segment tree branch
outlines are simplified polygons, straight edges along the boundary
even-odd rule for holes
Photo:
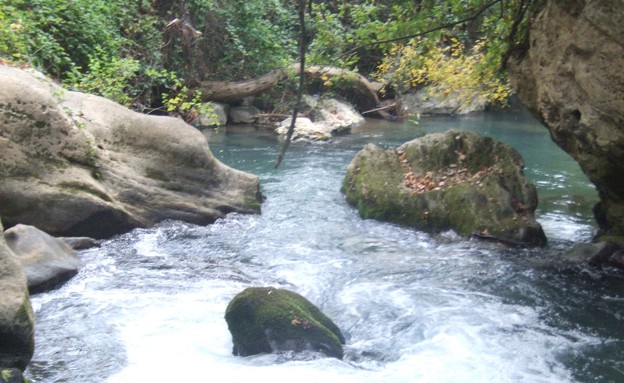
[[[291,122],[284,142],[277,160],[276,159],[275,168],[278,168],[284,158],[292,138],[296,124],[297,115],[299,110],[303,94],[304,88],[306,52],[306,35],[305,20],[306,0],[299,0],[299,13],[298,11],[300,26],[300,32],[299,53],[300,57],[299,80],[299,84],[296,102],[293,108],[293,112]]]
[[[435,27],[425,31],[417,33],[384,40],[379,40],[360,45],[355,47],[339,56],[338,58],[342,58],[350,55],[363,48],[371,46],[383,44],[420,37],[436,31],[446,29],[461,24],[477,19],[480,16],[487,10],[496,4],[502,3],[502,0],[493,0],[478,10],[472,15],[461,20]]]

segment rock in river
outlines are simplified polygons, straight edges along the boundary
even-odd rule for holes
[[[137,113],[102,97],[64,90],[50,80],[35,72],[0,65],[0,207],[0,213],[7,228],[20,223],[34,226],[54,236],[83,236],[105,238],[138,227],[149,227],[168,218],[199,224],[210,223],[230,212],[255,213],[260,211],[259,181],[256,176],[229,168],[214,157],[203,134],[180,119],[162,116],[151,116]]]
[[[546,238],[541,226],[535,219],[533,214],[537,204],[537,193],[535,188],[523,175],[524,164],[521,157],[512,147],[490,138],[471,133],[451,130],[445,133],[431,134],[406,143],[395,149],[384,150],[372,144],[368,145],[357,154],[349,166],[342,186],[348,202],[356,207],[363,218],[372,218],[401,224],[432,233],[453,230],[464,236],[474,235],[515,245],[539,246],[546,244]]]
[[[80,261],[75,252],[66,242],[61,239],[55,238],[32,226],[19,224],[5,231],[4,237],[8,245],[17,257],[26,274],[29,291],[32,294],[49,290],[65,282],[77,274]]]
[[[34,351],[34,316],[30,301],[25,275],[15,255],[7,245],[3,236],[0,236],[0,356],[0,370],[7,368],[18,368],[23,371],[30,361]],[[0,232],[3,227],[0,223]]]
[[[282,351],[292,351],[296,352],[313,351],[320,352],[332,357],[342,358],[345,340],[339,328],[313,304],[299,294],[283,289],[278,289],[271,287],[246,288],[228,304],[225,317],[234,343],[233,351],[235,355],[245,356]]]

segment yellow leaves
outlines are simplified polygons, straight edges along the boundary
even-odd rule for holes
[[[291,325],[295,327],[300,326],[305,330],[312,328],[312,325],[308,320],[304,319],[300,319],[295,316],[291,321]]]
[[[507,81],[502,79],[498,74],[494,65],[488,65],[485,49],[488,43],[484,39],[477,41],[472,49],[468,51],[462,42],[453,37],[445,40],[443,45],[439,44],[428,46],[421,40],[413,40],[410,44],[394,46],[378,68],[377,75],[389,82],[400,92],[426,84],[430,85],[433,95],[444,97],[452,95],[459,98],[463,103],[468,104],[476,97],[481,97],[488,103],[505,102],[511,93],[511,89]]]
[[[410,190],[412,194],[419,194],[424,192],[441,190],[447,188],[466,182],[474,182],[479,186],[480,179],[490,174],[501,171],[501,167],[496,163],[490,167],[484,168],[474,173],[469,172],[467,165],[467,155],[462,151],[456,151],[458,161],[445,167],[432,171],[428,171],[422,176],[418,177],[414,172],[402,149],[397,149],[398,160],[404,170],[403,179],[404,185]],[[518,209],[524,208],[520,204]]]

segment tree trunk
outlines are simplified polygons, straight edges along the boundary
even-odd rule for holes
[[[305,75],[312,79],[320,80],[324,78],[331,79],[341,79],[341,84],[335,89],[351,102],[355,103],[360,111],[366,111],[380,107],[377,93],[383,86],[379,83],[371,82],[363,76],[357,73],[344,69],[328,66],[311,66],[305,68]],[[222,82],[208,81],[202,82],[197,89],[201,92],[203,101],[221,101],[226,102],[240,100],[246,97],[255,95],[272,88],[288,75],[288,69],[277,69],[255,79],[233,82]],[[292,70],[299,72],[300,64],[293,64]]]

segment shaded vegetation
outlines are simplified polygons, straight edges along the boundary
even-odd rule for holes
[[[290,0],[261,0],[250,2],[242,0],[14,0],[0,5],[0,59],[14,65],[29,65],[63,82],[66,87],[102,95],[141,111],[187,115],[200,98],[194,91],[200,81],[212,80],[227,81],[255,78],[274,69],[287,67],[296,61],[299,29],[297,11],[299,2]],[[521,54],[529,15],[537,0],[474,0],[420,1],[392,0],[320,1],[306,1],[306,39],[309,63],[354,69],[366,76],[384,81],[387,96],[391,96],[429,85],[441,95],[460,91],[465,98],[478,94],[490,102],[504,102],[510,93],[504,66],[505,57],[511,54]]]

